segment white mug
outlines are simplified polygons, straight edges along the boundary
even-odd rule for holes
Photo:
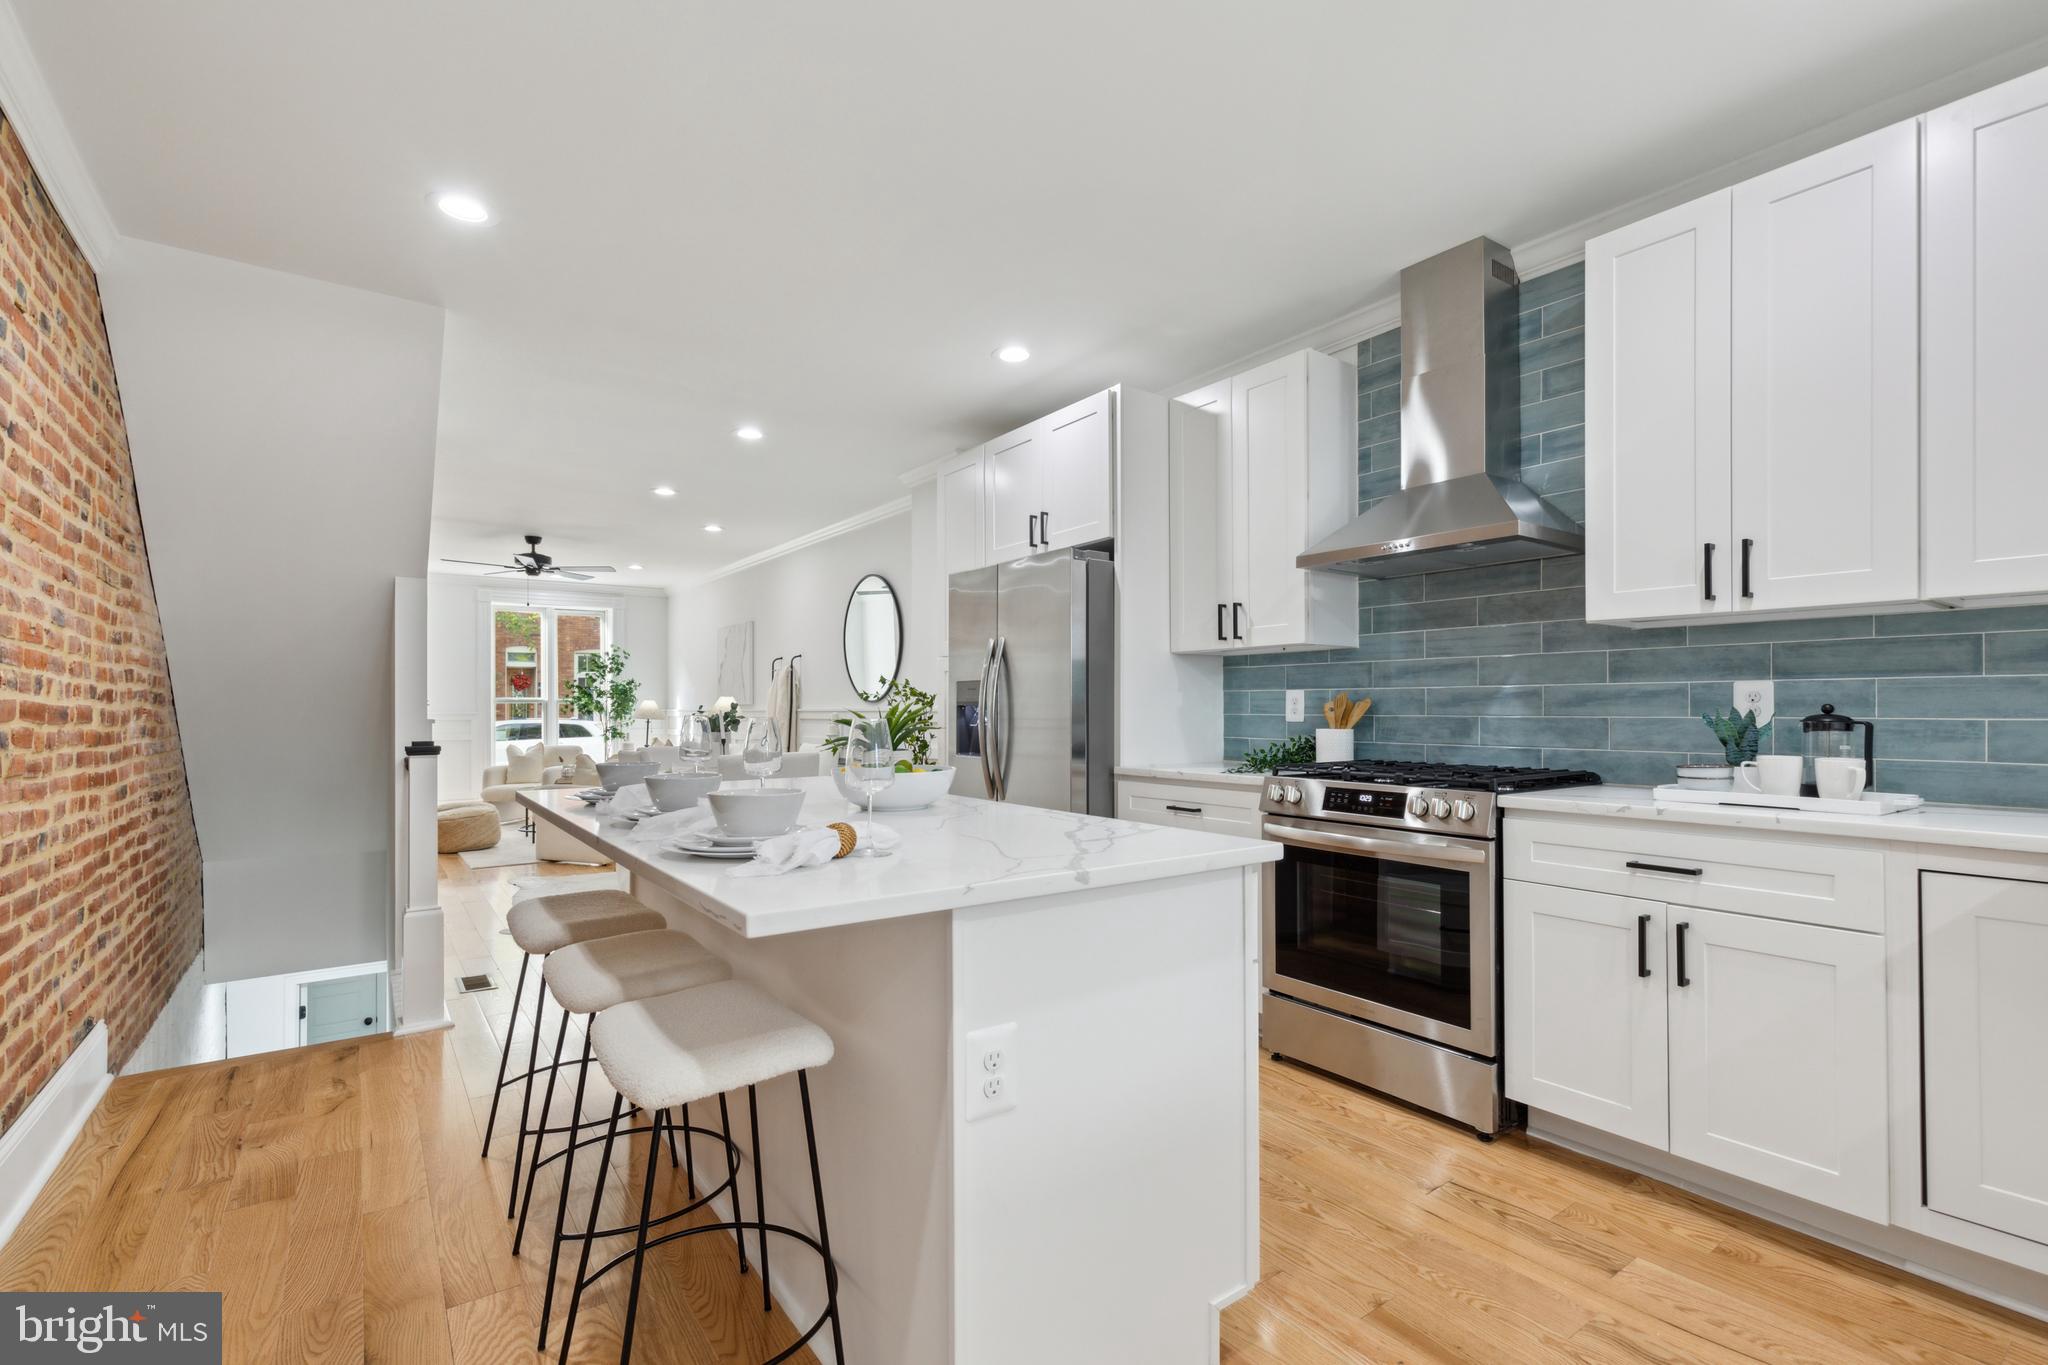
[[[1794,796],[1799,793],[1802,761],[1798,756],[1770,755],[1739,764],[1733,774],[1733,785],[1736,790],[1759,794]]]
[[[1867,778],[1864,762],[1861,758],[1845,757],[1820,757],[1815,759],[1816,786],[1820,797],[1841,800],[1858,800],[1863,793]]]

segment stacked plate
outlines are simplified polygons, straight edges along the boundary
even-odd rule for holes
[[[631,822],[635,822],[661,814],[660,807],[650,804],[641,808],[629,811],[617,811],[611,812],[615,817]]]
[[[601,788],[592,788],[579,791],[573,794],[578,799],[593,805],[609,799],[613,794]]]
[[[757,837],[728,835],[713,830],[689,831],[676,835],[661,846],[664,850],[700,857],[735,860],[752,858],[761,840]]]

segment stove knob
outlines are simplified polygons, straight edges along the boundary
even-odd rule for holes
[[[1270,784],[1266,790],[1267,800],[1277,803],[1283,800],[1283,789],[1277,784]]]
[[[1429,799],[1423,794],[1418,792],[1410,796],[1407,802],[1406,809],[1410,815],[1419,818],[1425,816],[1429,809]]]
[[[1289,786],[1285,789],[1284,798],[1290,804],[1299,804],[1302,800],[1302,792],[1298,787]]]
[[[1456,819],[1463,822],[1468,822],[1474,819],[1476,814],[1476,808],[1472,802],[1460,799],[1454,802],[1452,809]]]
[[[1435,818],[1440,820],[1448,817],[1451,809],[1449,801],[1440,796],[1430,799],[1429,804],[1429,813]]]

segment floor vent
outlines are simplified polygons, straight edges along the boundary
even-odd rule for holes
[[[465,994],[497,989],[497,982],[488,974],[477,975],[466,975],[460,978],[460,991]]]

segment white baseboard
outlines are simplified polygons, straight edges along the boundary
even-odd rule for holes
[[[104,1020],[94,1020],[90,1032],[0,1138],[0,1246],[7,1242],[112,1081],[108,1068],[107,1032]]]
[[[393,1036],[401,1037],[419,1033],[449,1029],[453,1027],[453,1021],[444,1003],[439,1017],[401,1024],[392,1030]]]

